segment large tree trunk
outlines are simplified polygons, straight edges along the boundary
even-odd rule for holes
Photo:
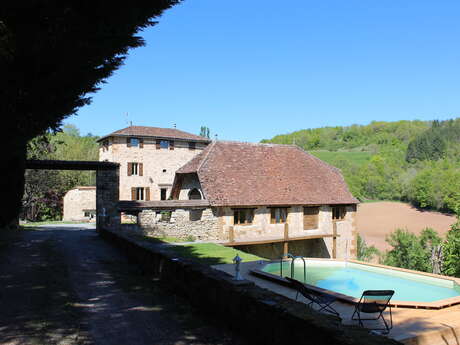
[[[0,191],[2,191],[3,208],[0,214],[0,229],[5,227],[18,225],[18,218],[21,207],[21,202],[24,190],[24,179],[26,155],[26,148],[27,140],[12,136],[10,132],[6,137],[10,140],[4,143],[4,149],[2,153],[2,177],[0,180]]]

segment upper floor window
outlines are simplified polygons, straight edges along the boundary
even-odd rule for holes
[[[280,207],[276,208],[271,208],[271,223],[274,224],[282,223],[286,223],[287,219],[288,212],[288,208],[286,207]]]
[[[319,214],[319,207],[304,207],[304,216],[303,220],[304,226],[304,230],[309,230],[316,229],[318,228]]]
[[[127,175],[129,176],[134,175],[143,176],[143,163],[139,163],[131,162],[127,164]]]
[[[340,205],[342,206],[333,206],[332,209],[332,219],[335,220],[342,220],[345,218],[346,214],[346,206],[344,206]]]
[[[196,148],[196,143],[194,142],[190,142],[188,143],[189,147],[189,150],[195,150]]]
[[[143,146],[143,139],[138,138],[134,137],[131,137],[127,138],[127,146],[130,147],[138,147],[142,148]]]
[[[160,148],[167,149],[169,148],[170,142],[166,140],[161,140],[160,143]]]
[[[234,225],[247,225],[252,224],[254,216],[254,209],[246,208],[242,208],[244,209],[235,209],[233,210],[234,214]]]
[[[174,141],[170,140],[165,140],[157,139],[156,142],[156,149],[165,149],[174,150]]]
[[[106,139],[102,141],[102,147],[103,151],[107,151],[109,147],[109,139]]]

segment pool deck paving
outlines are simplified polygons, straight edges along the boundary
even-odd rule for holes
[[[408,345],[436,345],[440,344],[445,345],[460,345],[460,305],[439,309],[392,308],[393,324],[393,328],[387,336]],[[269,261],[255,261],[241,264],[241,273],[243,277],[259,286],[292,299],[296,298],[296,292],[292,289],[258,277],[250,273],[251,270],[260,269]],[[340,314],[343,324],[350,325],[358,325],[358,321],[350,320],[355,307],[351,304],[337,301],[332,305]],[[233,275],[235,271],[235,265],[230,264],[212,266],[215,268]],[[371,321],[367,321],[364,325],[370,327],[375,326]],[[387,310],[384,314],[386,321],[390,318]],[[299,298],[299,302],[306,300]]]

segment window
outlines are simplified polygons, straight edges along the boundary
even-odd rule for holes
[[[103,140],[102,145],[102,147],[103,151],[107,151],[109,147],[109,141],[110,140],[107,139]]]
[[[198,200],[202,199],[202,198],[201,194],[199,190],[195,188],[193,188],[188,194],[189,201],[190,200]]]
[[[333,206],[332,209],[332,219],[335,220],[342,220],[345,218],[346,214],[346,206]]]
[[[282,208],[271,208],[271,223],[274,224],[282,223],[286,223],[287,219],[288,212],[288,208],[284,207]]]
[[[128,176],[134,175],[143,176],[143,164],[141,163],[130,162],[127,166],[128,171],[127,172]]]
[[[160,148],[167,149],[169,148],[170,142],[166,140],[161,140],[160,143]]]
[[[160,190],[161,196],[160,200],[166,200],[167,198],[167,189],[165,188],[161,188]]]
[[[84,210],[84,217],[86,218],[93,219],[95,217],[96,213],[96,211],[94,210]]]
[[[132,200],[143,201],[149,201],[150,199],[150,188],[148,187],[132,187],[131,190],[131,194]]]
[[[136,147],[140,146],[140,142],[139,138],[128,138],[128,146],[132,147]]]
[[[195,150],[196,148],[196,143],[194,142],[189,142],[188,146],[189,144],[189,150]]]
[[[163,173],[167,173],[165,172],[168,170],[164,169],[162,171]]]
[[[318,227],[319,211],[319,207],[304,207],[304,221],[303,219],[304,225],[304,230],[308,230],[317,229]]]
[[[201,209],[191,209],[189,213],[189,220],[192,221],[197,221],[201,220],[203,212],[203,210]]]
[[[247,225],[252,224],[254,216],[254,209],[248,209],[234,209],[234,225]]]

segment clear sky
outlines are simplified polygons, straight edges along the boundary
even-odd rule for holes
[[[93,97],[93,102],[65,121],[77,125],[83,134],[104,135],[127,126],[129,120],[135,125],[170,127],[176,124],[179,129],[198,134],[201,125],[206,125],[220,139],[256,142],[266,138],[300,129],[339,125],[366,124],[374,120],[394,121],[405,119],[446,119],[460,116],[460,0],[315,0],[273,1],[269,0],[187,0],[162,14],[159,24],[141,33],[148,45],[131,51],[125,63]]]

